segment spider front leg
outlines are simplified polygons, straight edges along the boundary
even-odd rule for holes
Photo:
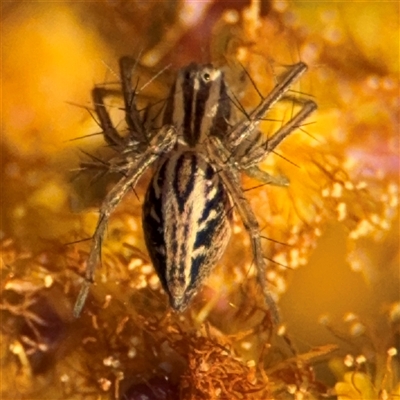
[[[155,136],[144,153],[137,159],[131,161],[126,173],[108,194],[104,200],[100,209],[100,215],[96,229],[92,239],[93,241],[87,263],[85,275],[85,279],[75,304],[73,312],[75,317],[79,317],[88,294],[90,286],[93,282],[94,271],[101,252],[101,245],[107,223],[111,214],[130,188],[134,188],[138,180],[149,166],[163,153],[170,151],[175,144],[177,136],[175,129],[171,126],[164,126]]]
[[[300,127],[302,122],[313,112],[318,108],[315,102],[311,100],[305,100],[293,98],[292,100],[302,105],[301,109],[284,125],[270,138],[265,141],[265,143],[251,143],[244,157],[241,157],[240,161],[237,163],[239,168],[247,174],[263,183],[279,186],[288,186],[289,182],[286,177],[274,177],[261,170],[257,165],[270,153],[288,136],[298,128]]]
[[[284,125],[269,139],[267,140],[266,151],[263,156],[259,160],[255,159],[253,163],[259,163],[267,154],[271,152],[290,134],[294,131],[301,126],[302,122],[317,109],[317,105],[314,101],[310,100],[295,99],[296,102],[302,104],[302,107],[298,113],[297,113]]]
[[[284,75],[282,79],[273,89],[249,115],[247,119],[239,123],[230,133],[224,143],[227,149],[231,151],[232,155],[237,161],[240,169],[245,170],[258,164],[267,154],[275,149],[281,141],[297,128],[317,107],[316,103],[310,100],[293,99],[294,101],[302,104],[302,108],[271,138],[263,144],[258,143],[258,135],[256,135],[258,128],[260,122],[267,112],[275,103],[281,99],[290,88],[304,73],[307,69],[307,65],[301,62],[296,64]],[[261,176],[263,174],[257,173]],[[268,177],[268,184],[270,182]]]

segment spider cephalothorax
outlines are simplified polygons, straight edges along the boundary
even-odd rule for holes
[[[301,109],[269,139],[265,138],[258,129],[259,122],[273,105],[284,96],[291,86],[308,68],[301,62],[291,67],[267,97],[263,98],[259,105],[239,122],[233,121],[231,107],[232,103],[222,71],[209,65],[191,64],[179,71],[164,112],[162,127],[157,129],[148,126],[137,109],[135,99],[136,93],[132,86],[131,78],[134,61],[124,56],[120,61],[121,81],[124,100],[128,135],[123,137],[118,134],[104,105],[105,90],[97,86],[93,91],[94,105],[106,142],[116,149],[117,156],[108,161],[107,166],[111,172],[121,172],[122,178],[104,198],[87,265],[85,281],[74,309],[75,316],[80,315],[99,258],[101,243],[109,216],[129,189],[134,186],[147,168],[155,164],[155,171],[148,188],[143,208],[143,224],[147,248],[161,282],[169,297],[171,306],[180,312],[185,309],[212,268],[223,254],[230,237],[231,209],[235,206],[250,237],[258,278],[275,323],[278,319],[277,308],[266,286],[264,258],[262,252],[260,232],[256,217],[245,197],[240,182],[240,173],[246,173],[264,183],[285,186],[288,182],[282,177],[276,178],[259,169],[257,165],[272,151],[316,109],[316,105],[312,100],[292,99],[302,105]]]

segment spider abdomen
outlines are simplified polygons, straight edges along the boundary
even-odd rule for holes
[[[167,157],[159,164],[148,188],[143,209],[143,226],[146,243],[150,256],[164,288],[170,299],[171,306],[175,309],[181,311],[185,309],[201,284],[222,255],[230,238],[231,208],[229,197],[218,175],[213,168],[202,155],[190,150],[183,150]]]

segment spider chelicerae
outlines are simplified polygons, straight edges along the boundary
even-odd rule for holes
[[[109,192],[101,205],[99,217],[86,267],[85,279],[74,309],[74,315],[79,316],[87,296],[100,255],[102,239],[110,216],[127,191],[133,188],[146,170],[154,164],[154,173],[148,187],[143,207],[143,226],[146,244],[152,261],[172,307],[178,311],[183,311],[224,252],[231,234],[232,205],[234,205],[249,235],[259,282],[275,324],[279,319],[278,309],[266,285],[265,265],[258,222],[241,186],[240,175],[244,173],[266,184],[285,186],[289,184],[285,178],[272,176],[259,168],[258,164],[270,153],[318,107],[312,100],[291,96],[291,100],[301,105],[300,109],[274,134],[267,139],[257,127],[267,112],[276,102],[285,97],[292,84],[308,69],[302,61],[290,67],[268,95],[262,98],[258,106],[249,113],[243,113],[242,119],[236,123],[233,103],[223,72],[209,64],[203,65],[193,63],[180,70],[165,105],[161,126],[157,126],[137,106],[137,92],[131,83],[136,61],[128,56],[120,59],[120,73],[125,116],[128,134],[122,137],[112,122],[103,100],[109,93],[105,87],[95,87],[92,92],[94,107],[105,140],[115,151],[115,156],[105,162],[90,162],[81,164],[83,168],[106,168],[109,172],[120,173],[121,178]]]

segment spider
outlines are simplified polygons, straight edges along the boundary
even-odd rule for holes
[[[207,276],[224,252],[231,234],[232,204],[236,209],[249,235],[259,282],[275,324],[279,321],[278,309],[266,285],[264,256],[262,250],[259,225],[252,209],[245,197],[240,181],[240,174],[244,173],[266,184],[288,186],[286,178],[272,176],[259,168],[258,164],[270,153],[318,107],[312,100],[296,98],[292,100],[302,105],[300,110],[270,138],[265,138],[258,128],[260,121],[271,107],[284,96],[291,86],[307,69],[306,63],[300,62],[290,67],[268,95],[262,98],[258,106],[239,121],[235,123],[232,107],[233,103],[222,71],[209,64],[203,65],[192,63],[179,71],[164,109],[161,128],[149,123],[145,115],[138,110],[136,99],[137,93],[132,84],[132,76],[136,63],[131,57],[122,57],[119,62],[125,117],[129,134],[123,138],[113,125],[104,101],[108,91],[102,87],[95,87],[92,92],[94,107],[105,140],[117,154],[107,162],[95,162],[83,164],[85,168],[105,168],[111,172],[117,172],[123,175],[106,196],[101,206],[85,273],[85,279],[74,308],[74,315],[79,317],[89,290],[100,255],[102,239],[110,215],[130,188],[134,188],[143,173],[151,166],[155,167],[144,201],[142,217],[146,245],[153,264],[173,309],[181,312],[187,307]]]

